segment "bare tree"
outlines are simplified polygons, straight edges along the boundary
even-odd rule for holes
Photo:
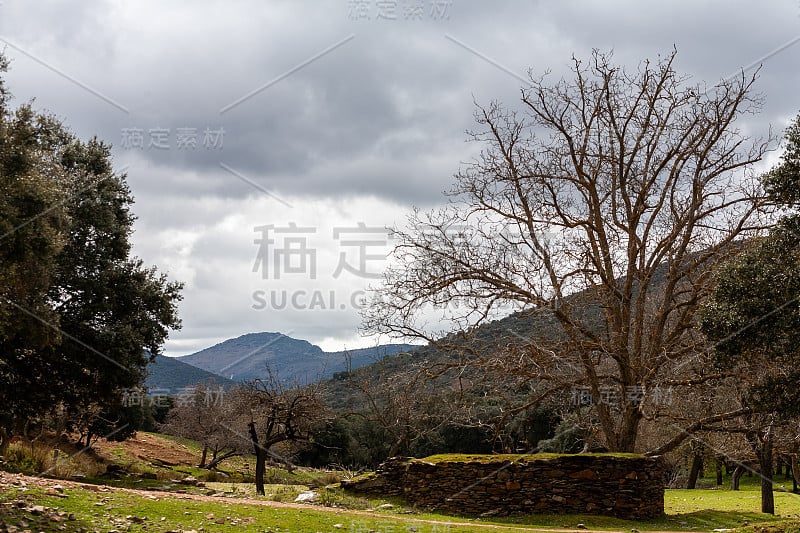
[[[291,470],[294,466],[284,457],[274,452],[273,447],[282,443],[292,443],[313,442],[313,431],[328,419],[327,409],[319,398],[316,385],[302,387],[298,385],[286,386],[271,372],[266,380],[256,380],[247,384],[240,399],[241,411],[247,422],[248,432],[256,459],[255,481],[257,494],[263,495],[266,460],[269,457],[283,461]]]
[[[386,360],[371,365],[368,372],[362,371],[349,372],[349,383],[353,390],[358,391],[362,408],[355,413],[375,424],[385,433],[390,444],[387,456],[410,455],[415,443],[430,437],[452,420],[452,411],[447,409],[452,402],[449,394],[441,389],[441,382],[435,383],[429,379],[424,370],[415,365],[400,371],[386,368]]]
[[[707,297],[712,266],[734,251],[735,240],[757,233],[764,225],[764,197],[751,169],[772,145],[773,137],[749,141],[734,124],[737,118],[760,107],[751,90],[756,78],[743,75],[708,88],[691,84],[673,69],[674,52],[654,63],[646,61],[633,71],[611,64],[610,56],[596,51],[588,63],[574,59],[573,78],[547,85],[542,77],[522,91],[522,112],[508,111],[495,102],[475,113],[479,129],[470,136],[485,146],[480,156],[458,173],[448,206],[430,213],[413,212],[406,228],[396,230],[395,261],[363,319],[367,331],[426,339],[451,353],[453,367],[469,363],[486,375],[512,375],[528,397],[516,410],[529,408],[550,396],[583,388],[594,398],[591,407],[604,446],[615,451],[635,451],[641,423],[659,387],[692,387],[720,377],[709,370],[703,336],[696,331],[698,306]],[[508,334],[492,352],[476,349],[469,334],[475,326],[508,313],[508,306],[516,306],[533,330],[522,338]],[[726,419],[742,415],[734,412],[709,415]],[[596,401],[613,394],[615,401]]]
[[[225,391],[220,387],[215,388],[200,384],[189,397],[181,398],[177,405],[170,411],[167,422],[162,428],[163,432],[198,441],[203,447],[199,468],[215,469],[224,460],[243,454],[248,448],[249,440],[231,429],[237,425],[237,421],[241,416],[236,402],[232,401],[236,396],[236,391]],[[207,457],[210,451],[211,457]]]

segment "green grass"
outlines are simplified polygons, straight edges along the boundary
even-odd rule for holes
[[[751,485],[742,487],[741,491],[734,491],[727,489],[670,489],[665,492],[665,515],[658,519],[636,522],[601,516],[573,515],[534,515],[493,520],[499,523],[571,528],[580,523],[591,529],[605,529],[628,530],[635,528],[640,530],[701,531],[736,528],[755,524],[778,525],[789,520],[800,519],[800,495],[787,492],[775,492],[776,516],[760,513],[760,488]]]
[[[190,530],[225,533],[244,532],[289,532],[296,533],[330,531],[366,532],[371,531],[388,532],[416,531],[420,533],[464,533],[477,530],[469,522],[454,526],[434,525],[414,518],[390,516],[373,516],[346,511],[328,512],[312,509],[282,508],[232,502],[199,502],[160,497],[157,493],[151,499],[128,493],[96,493],[82,489],[65,490],[65,499],[45,495],[41,490],[35,489],[22,494],[17,491],[8,491],[0,494],[0,502],[14,501],[18,498],[66,513],[73,513],[75,520],[52,522],[21,509],[0,505],[0,520],[9,524],[25,522],[32,526],[34,531],[75,533],[115,529],[132,533]]]
[[[205,502],[183,499],[181,495],[154,491],[146,496],[90,485],[83,488],[67,488],[65,498],[49,495],[40,487],[14,488],[0,492],[0,531],[5,531],[3,524],[29,524],[19,530],[74,533],[115,530],[135,533],[194,530],[205,533],[248,531],[283,533],[336,531],[394,533],[415,529],[418,533],[488,531],[484,526],[499,525],[515,530],[535,528],[558,528],[575,529],[579,523],[590,529],[625,531],[711,531],[715,529],[736,529],[746,533],[800,533],[800,496],[786,492],[793,485],[779,476],[776,480],[776,517],[760,513],[760,487],[758,477],[742,477],[740,491],[731,491],[729,477],[722,487],[716,487],[714,478],[702,478],[699,484],[704,490],[666,490],[664,517],[648,521],[627,521],[611,517],[580,515],[539,515],[467,519],[420,511],[397,499],[354,495],[330,485],[340,477],[333,473],[301,468],[292,473],[278,468],[267,469],[266,496],[256,498],[253,484],[240,482],[250,476],[252,458],[241,457],[226,465],[231,478],[206,481],[205,488],[180,485],[167,481],[192,475],[203,481],[211,472],[191,466],[164,467],[131,457],[120,450],[113,450],[114,460],[137,472],[157,472],[159,479],[142,479],[134,475],[115,480],[91,476],[86,482],[129,488],[186,491],[192,494],[223,493],[227,501]],[[510,455],[437,455],[420,461],[481,462],[543,460],[562,457],[558,454]],[[243,503],[242,498],[272,502],[292,502],[299,492],[313,486],[321,496],[316,504],[331,507],[329,512],[311,508],[300,509]],[[9,504],[16,501],[54,508],[43,516]],[[31,461],[45,461],[49,454],[30,454]],[[189,447],[193,443],[173,439]],[[456,523],[449,526],[431,521]],[[629,457],[642,457],[629,454],[614,454]],[[370,515],[353,510],[370,511]]]
[[[34,488],[26,491],[16,488],[0,493],[0,502],[25,501],[30,505],[37,504],[75,515],[75,520],[51,523],[20,509],[0,504],[0,522],[13,523],[28,522],[32,531],[77,533],[81,531],[103,531],[113,529],[135,533],[175,530],[192,530],[211,532],[255,531],[292,532],[345,531],[366,533],[370,530],[381,532],[411,531],[412,526],[418,533],[484,531],[479,525],[502,525],[514,528],[575,528],[579,523],[590,529],[628,531],[634,528],[643,531],[710,531],[714,529],[747,528],[746,533],[775,533],[800,531],[800,495],[776,491],[776,517],[761,514],[758,487],[750,485],[737,492],[726,489],[706,490],[668,490],[666,494],[666,516],[648,521],[628,521],[610,517],[579,515],[536,515],[503,518],[467,519],[432,513],[418,513],[391,499],[392,508],[377,509],[388,500],[373,498],[354,498],[338,489],[320,489],[321,499],[319,503],[338,507],[328,512],[315,509],[277,508],[238,502],[236,497],[252,497],[252,485],[219,483],[209,485],[232,496],[228,502],[205,502],[180,499],[180,495],[155,492],[147,496],[97,487],[67,488],[63,499],[45,494],[42,489]],[[279,494],[287,496],[280,501],[291,502],[301,487],[286,485],[267,485],[268,500]],[[343,509],[343,507],[371,510],[374,516]],[[433,524],[425,521],[454,522],[458,525]],[[140,523],[132,521],[128,516],[145,519]]]
[[[524,463],[545,460],[551,460],[566,457],[606,457],[633,458],[640,459],[645,457],[639,454],[623,453],[600,453],[570,454],[540,453],[537,454],[441,454],[419,459],[412,459],[411,462],[441,463],[446,462],[452,462],[465,463],[467,462],[489,464],[494,463],[503,463],[507,462]]]

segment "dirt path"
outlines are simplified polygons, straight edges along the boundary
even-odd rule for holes
[[[408,515],[395,515],[370,511],[351,510],[307,504],[279,502],[248,498],[236,498],[177,493],[137,489],[121,488],[70,481],[33,477],[20,474],[11,474],[0,471],[0,491],[7,487],[16,486],[37,486],[47,488],[52,488],[58,485],[64,488],[71,487],[97,492],[109,493],[114,492],[134,494],[148,499],[159,500],[167,499],[265,506],[276,508],[286,508],[302,510],[313,510],[334,515],[362,516],[373,518],[391,519],[395,518],[428,525],[447,526],[466,526],[495,531],[499,530],[559,533],[631,533],[626,530],[594,530],[554,528],[542,528],[525,526],[485,524],[466,521],[456,521],[423,519]],[[645,533],[687,533],[685,532],[657,531],[649,531]]]

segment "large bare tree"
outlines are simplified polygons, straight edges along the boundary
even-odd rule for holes
[[[530,87],[523,89],[520,110],[513,111],[496,103],[476,109],[477,130],[469,134],[484,147],[479,156],[460,170],[446,207],[432,212],[413,212],[406,227],[398,229],[394,260],[363,319],[367,331],[425,339],[451,351],[451,367],[474,365],[482,372],[512,375],[526,392],[526,401],[515,409],[525,409],[550,396],[586,389],[601,443],[613,451],[634,451],[642,420],[665,412],[655,395],[719,378],[706,364],[704,338],[696,332],[696,311],[707,295],[713,265],[735,251],[735,242],[759,231],[764,226],[764,197],[751,169],[772,146],[772,134],[752,141],[735,125],[738,118],[759,108],[760,100],[752,91],[756,76],[738,76],[709,87],[693,83],[674,69],[675,53],[630,70],[612,63],[610,55],[595,51],[589,61],[574,60],[571,77],[548,84],[546,77],[532,78]],[[468,340],[476,325],[507,314],[509,304],[517,307],[533,327],[548,334],[505,335],[501,344],[487,352]],[[738,413],[710,413],[725,420]]]

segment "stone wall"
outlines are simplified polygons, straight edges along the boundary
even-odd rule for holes
[[[427,459],[392,458],[383,463],[375,474],[343,483],[344,488],[359,492],[401,496],[410,503],[426,509],[467,516],[548,513],[602,514],[631,519],[644,519],[660,516],[664,511],[664,474],[662,461],[635,455],[577,454],[571,455],[496,456],[435,456]]]

